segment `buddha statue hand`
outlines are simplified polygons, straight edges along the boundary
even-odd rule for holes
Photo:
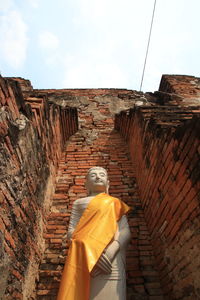
[[[109,244],[109,245],[104,251],[97,262],[93,269],[91,273],[91,276],[94,277],[102,273],[106,274],[110,274],[112,271],[112,261],[114,260],[115,256],[119,250],[120,249],[120,245],[118,241],[116,240],[113,241],[113,242]]]
[[[91,275],[93,277],[94,277],[102,273],[106,274],[110,274],[112,271],[112,265],[109,259],[105,253],[102,253],[102,254],[96,264],[92,270]]]
[[[119,241],[115,240],[113,242],[109,244],[107,248],[104,251],[104,255],[105,253],[107,257],[111,263],[112,263],[116,255],[120,249],[120,245]]]

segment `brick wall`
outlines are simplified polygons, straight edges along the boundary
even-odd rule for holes
[[[161,79],[159,90],[164,92],[176,94],[180,97],[186,98],[187,99],[188,102],[184,105],[190,104],[190,100],[189,102],[188,100],[197,99],[199,100],[200,94],[200,78],[194,77],[195,76],[179,75],[163,75]]]
[[[162,97],[167,95],[155,93],[159,96],[157,103],[161,103],[166,105],[160,105],[154,103],[150,106],[142,107],[123,112],[116,117],[115,126],[128,141],[132,160],[135,166],[136,177],[138,184],[148,230],[149,230],[156,260],[156,264],[159,271],[162,288],[166,299],[200,299],[200,226],[199,183],[200,171],[199,156],[200,152],[199,143],[200,122],[199,115],[199,107],[191,107],[191,102],[182,102],[175,106],[174,103],[181,98],[171,95],[167,96],[169,101],[165,104]],[[172,82],[177,80],[172,76],[169,81]],[[178,85],[175,92],[179,92]],[[160,85],[164,84],[164,78]]]
[[[200,104],[200,78],[194,77],[195,76],[179,75],[163,75],[160,84],[159,91],[155,94],[159,95],[161,95],[161,99],[166,103],[170,100],[171,104],[179,105],[187,107],[190,106],[199,106]]]
[[[4,299],[55,299],[66,256],[67,245],[65,238],[73,201],[86,195],[84,180],[87,168],[98,164],[107,168],[111,183],[110,193],[125,201],[134,208],[129,216],[132,238],[127,254],[127,273],[128,299],[141,300],[162,300],[161,282],[166,299],[195,299],[199,297],[199,238],[199,129],[199,79],[191,76],[173,76],[165,75],[162,79],[159,91],[153,94],[119,89],[33,90],[29,81],[21,78],[5,79],[0,78],[0,142],[1,182],[0,199],[2,206],[0,219],[1,261],[0,297]],[[34,293],[35,279],[38,275],[37,291]],[[116,129],[121,132],[122,138],[114,129],[114,118]],[[38,274],[38,264],[42,260]]]
[[[58,163],[66,141],[77,129],[77,118],[76,109],[62,108],[57,105],[48,103],[44,96],[29,96],[24,99],[19,84],[16,80],[8,79],[4,79],[0,76],[0,202],[1,206],[0,221],[0,256],[1,260],[0,265],[0,299],[31,299],[31,295],[34,288],[35,278],[38,272],[38,265],[41,259],[44,247],[43,234],[43,229],[45,221],[45,216],[49,209],[50,203],[50,197],[53,193]],[[23,82],[26,91],[28,89],[28,81]]]

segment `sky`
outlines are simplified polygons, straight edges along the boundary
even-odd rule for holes
[[[150,26],[154,4],[154,0],[42,0],[0,0],[0,71],[2,76],[11,77],[22,77],[30,80],[34,88],[123,88],[139,90],[140,86]],[[200,0],[157,0],[151,40],[142,90],[152,92],[158,89],[162,74],[182,74],[200,77],[200,16]]]

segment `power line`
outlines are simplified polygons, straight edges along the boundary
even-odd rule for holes
[[[155,13],[156,3],[157,0],[155,0],[154,3],[153,11],[152,16],[151,22],[149,35],[148,40],[146,52],[144,63],[142,75],[140,87],[140,91],[141,91],[144,77],[146,65],[148,54],[149,48],[151,37],[153,24],[154,18]]]

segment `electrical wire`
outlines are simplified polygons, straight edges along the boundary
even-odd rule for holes
[[[148,54],[149,48],[151,37],[153,25],[154,18],[156,6],[156,1],[158,0],[155,0],[154,3],[153,11],[152,16],[150,28],[148,40],[146,52],[144,63],[142,75],[140,86],[140,90],[141,92],[142,88],[144,77],[146,66]]]

